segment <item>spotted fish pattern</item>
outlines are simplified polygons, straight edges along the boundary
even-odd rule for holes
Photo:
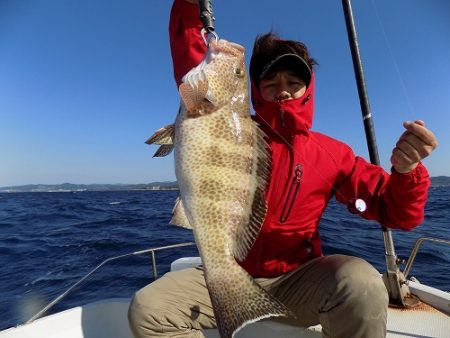
[[[159,129],[147,142],[161,145],[155,156],[167,153],[174,146],[175,169],[181,195],[175,206],[172,223],[192,229],[205,269],[205,278],[221,338],[231,338],[241,328],[247,324],[264,318],[281,316],[288,317],[293,316],[286,307],[260,287],[253,279],[235,260],[244,260],[260,230],[266,211],[264,194],[270,169],[270,159],[263,134],[251,118],[248,94],[248,82],[244,60],[244,47],[224,40],[210,40],[206,54],[202,62],[185,75],[179,89],[182,101],[175,125]]]

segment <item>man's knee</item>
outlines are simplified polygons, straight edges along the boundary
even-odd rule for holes
[[[173,293],[167,288],[172,286],[170,280],[168,282],[167,275],[156,281],[137,291],[131,301],[128,312],[128,318],[131,330],[136,337],[153,337],[158,336],[157,333],[164,333],[164,326],[170,326],[166,317],[170,317],[170,313],[173,312],[174,306],[176,303]]]
[[[213,325],[212,307],[208,306],[209,296],[204,282],[203,271],[196,269],[187,269],[181,271],[169,272],[154,282],[136,292],[130,304],[128,315],[130,327],[135,337],[159,337],[176,335],[178,337],[201,337],[202,335],[200,331],[201,327],[209,327]],[[202,304],[201,309],[198,304]]]
[[[387,292],[380,274],[373,266],[363,259],[355,257],[348,257],[339,268],[337,272],[337,278],[338,282],[342,281],[346,287],[352,290],[356,290],[363,293],[370,293],[377,292],[385,293]]]
[[[341,296],[344,301],[350,302],[360,307],[363,315],[365,307],[370,307],[371,314],[375,312],[385,313],[388,305],[388,294],[385,286],[379,273],[374,267],[364,260],[356,257],[347,257],[337,271],[337,281],[336,296]]]
[[[329,263],[333,264],[334,273],[333,280],[335,284],[332,289],[331,282],[327,288],[329,293],[329,297],[321,310],[321,322],[323,329],[323,333],[325,337],[362,337],[366,338],[379,337],[385,337],[386,330],[388,299],[387,291],[380,275],[377,270],[364,260],[355,257],[343,256],[335,256]]]
[[[143,297],[142,289],[133,296],[128,311],[128,319],[130,328],[135,337],[151,337],[156,335],[156,333],[162,333],[162,326],[160,320],[158,317],[162,309],[157,299],[149,301],[147,297]]]

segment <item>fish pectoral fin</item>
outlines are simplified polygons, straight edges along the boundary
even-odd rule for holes
[[[157,130],[145,143],[148,144],[156,144],[161,145],[157,150],[153,156],[154,157],[162,157],[166,156],[171,153],[174,147],[175,125],[171,124]]]
[[[175,130],[175,124],[171,124],[159,129],[149,138],[144,142],[147,144],[170,145],[174,144]]]
[[[202,103],[206,100],[211,101],[208,97],[208,86],[209,88],[208,80],[205,78],[195,82],[195,86],[188,83],[182,83],[179,88],[179,92],[183,102],[185,104],[187,111],[196,111]]]
[[[154,154],[153,157],[163,157],[168,155],[173,151],[174,147],[173,145],[161,145]]]
[[[265,135],[255,122],[253,128],[256,147],[256,155],[254,159],[255,162],[253,175],[256,177],[256,182],[254,187],[253,202],[251,208],[250,216],[249,220],[238,225],[235,236],[234,246],[232,247],[234,257],[236,257],[240,262],[244,261],[249,251],[256,239],[264,222],[267,210],[265,195],[266,188],[269,180],[271,163],[271,159],[268,150],[268,146],[265,140]]]
[[[179,226],[188,229],[192,230],[192,227],[186,215],[184,207],[181,199],[177,198],[175,205],[172,212],[173,214],[171,221],[170,219],[170,224]]]

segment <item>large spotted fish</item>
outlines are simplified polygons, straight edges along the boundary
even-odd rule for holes
[[[259,232],[266,210],[264,193],[270,162],[262,132],[251,119],[248,95],[248,83],[244,60],[244,47],[224,40],[210,40],[207,52],[202,62],[185,76],[179,90],[182,102],[175,125],[168,126],[157,131],[146,143],[162,145],[154,156],[163,156],[169,153],[174,145],[176,175],[180,190],[180,197],[177,201],[171,223],[193,229],[195,238],[205,269],[205,278],[221,338],[230,338],[245,325],[263,318],[291,315],[285,306],[264,291],[236,261],[244,259]]]

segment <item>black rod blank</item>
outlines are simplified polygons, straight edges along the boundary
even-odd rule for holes
[[[347,29],[348,38],[350,46],[357,85],[365,132],[370,159],[372,164],[380,165],[380,163],[375,135],[374,126],[369,104],[367,89],[365,83],[361,59],[354,20],[350,0],[342,0]]]

